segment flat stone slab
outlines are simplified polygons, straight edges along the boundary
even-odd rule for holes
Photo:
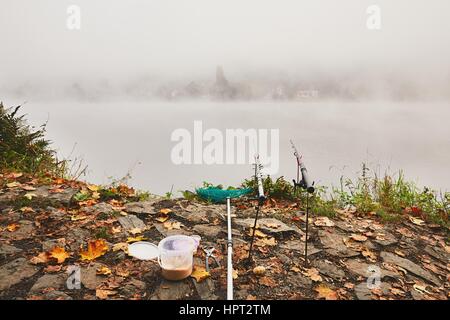
[[[158,232],[165,237],[171,236],[174,235],[192,235],[194,234],[190,231],[185,229],[186,228],[181,227],[181,229],[175,229],[169,230],[164,227],[162,223],[155,223],[154,225]]]
[[[301,230],[294,226],[289,226],[277,219],[271,218],[262,218],[258,220],[258,226],[261,231],[270,233],[274,234],[289,233],[293,233],[304,234]],[[234,222],[235,224],[245,228],[252,228],[254,224],[254,219],[250,218],[245,219],[235,219]]]
[[[155,214],[157,213],[153,205],[157,202],[156,198],[155,200],[151,200],[139,202],[131,202],[124,205],[125,209],[124,211],[128,213],[137,214]]]
[[[155,291],[150,300],[181,300],[191,296],[192,292],[191,288],[189,284],[190,279],[188,278],[181,281],[168,281],[164,279],[162,280],[160,285]]]
[[[382,234],[378,233],[376,238],[372,240],[376,243],[382,246],[389,246],[394,244],[398,242],[397,238],[392,234],[388,232],[384,232],[380,233]]]
[[[406,270],[416,276],[417,276],[434,284],[438,286],[442,285],[439,279],[434,276],[429,272],[423,269],[418,265],[407,259],[400,257],[395,254],[388,252],[381,252],[380,256],[382,257],[385,262],[389,263],[394,264]]]
[[[11,240],[20,240],[27,239],[33,237],[33,233],[35,229],[35,228],[32,222],[27,220],[22,220],[18,222],[19,228],[17,229],[13,232],[3,232],[1,236],[1,238],[5,238]]]
[[[279,243],[279,247],[283,249],[285,249],[293,251],[298,251],[303,254],[305,250],[305,242],[300,240],[287,240],[289,241],[281,242]],[[308,256],[309,256],[313,255],[322,251],[322,250],[315,247],[312,243],[308,243]]]
[[[344,257],[351,257],[358,256],[359,252],[350,249],[343,243],[344,235],[337,233],[333,232],[329,232],[325,230],[319,230],[318,233],[320,241],[325,249],[325,251],[331,255],[335,256]]]
[[[0,256],[12,255],[18,253],[22,251],[22,249],[17,248],[11,245],[4,243],[0,243]]]
[[[193,230],[194,232],[200,234],[198,235],[204,236],[208,238],[216,238],[220,233],[225,232],[227,232],[220,226],[209,225],[203,224],[198,225],[194,226]]]
[[[345,273],[343,270],[331,263],[329,263],[323,260],[316,260],[313,262],[313,266],[317,268],[320,273],[324,275],[337,280],[341,280],[345,278]]]
[[[144,229],[146,226],[144,222],[140,219],[134,215],[126,215],[128,216],[123,216],[118,218],[118,221],[124,229],[126,231],[137,228],[140,229]]]
[[[381,278],[388,277],[393,278],[397,278],[399,275],[395,272],[383,269],[379,266],[375,264],[370,264],[356,260],[357,259],[353,259],[345,262],[346,265],[349,271],[352,273],[365,278],[366,278],[373,274],[369,271],[371,266],[376,266],[380,268],[380,276]]]
[[[430,246],[426,246],[424,249],[425,252],[434,258],[444,263],[449,263],[450,261],[450,255],[448,254],[443,250],[439,248],[434,248]]]
[[[368,287],[367,282],[362,282],[354,287],[354,291],[356,295],[358,300],[371,300],[372,298],[372,293],[370,288]],[[389,294],[389,290],[390,286],[389,284],[381,282],[379,288],[383,293],[385,295]]]
[[[29,261],[24,258],[19,258],[1,266],[0,267],[0,292],[8,289],[12,286],[32,276],[37,273],[39,269],[29,263]]]
[[[81,267],[80,272],[81,283],[82,283],[84,287],[89,289],[94,290],[105,280],[105,278],[97,275],[97,270],[105,265],[98,263],[92,263],[86,267]]]
[[[42,290],[49,288],[57,289],[61,289],[64,288],[66,280],[68,275],[66,274],[46,274],[37,280],[30,290],[30,293],[35,293],[42,292]]]
[[[65,189],[61,192],[56,193],[50,192],[51,188],[50,186],[41,186],[32,192],[37,197],[32,200],[34,201],[39,200],[43,200],[62,205],[66,206],[70,204],[74,195],[78,193],[78,189],[67,188]]]

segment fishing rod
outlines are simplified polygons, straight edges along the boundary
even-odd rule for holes
[[[227,223],[228,229],[227,252],[227,300],[233,300],[233,276],[232,255],[232,240],[231,217],[231,201],[230,197],[227,197]]]
[[[260,164],[259,160],[259,156],[257,153],[255,156],[255,162],[254,166],[255,170],[255,181],[257,186],[257,190],[258,196],[257,195],[258,204],[256,208],[256,213],[253,227],[251,240],[250,245],[248,258],[248,262],[251,262],[252,252],[254,240],[255,233],[260,209],[264,203],[266,199],[265,195],[264,194],[264,190],[262,180],[262,176],[261,169],[264,167]]]
[[[308,236],[309,214],[309,202],[310,194],[313,194],[315,190],[314,183],[311,184],[306,167],[294,144],[292,140],[290,140],[291,145],[294,151],[294,156],[296,157],[297,165],[297,180],[293,179],[294,187],[294,193],[295,195],[298,187],[302,188],[306,190],[308,194],[306,196],[306,220],[305,251],[304,255],[305,259],[305,265],[309,264],[307,258],[308,242]],[[300,173],[301,175],[301,181],[300,178]]]

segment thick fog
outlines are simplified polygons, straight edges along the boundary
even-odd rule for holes
[[[328,80],[346,86],[358,85],[361,92],[369,90],[382,91],[393,86],[408,87],[407,92],[413,96],[448,96],[450,84],[450,2],[446,0],[417,1],[405,0],[347,0],[343,1],[327,0],[301,1],[235,0],[153,1],[131,0],[127,1],[51,0],[2,0],[0,14],[0,89],[4,94],[13,93],[20,96],[51,94],[72,85],[96,88],[98,95],[118,91],[139,95],[146,87],[134,90],[134,86],[142,86],[143,81],[154,87],[169,83],[188,83],[192,81],[214,81],[216,66],[222,65],[228,80],[244,83],[262,81],[311,83],[317,86]],[[67,29],[67,7],[77,5],[81,10],[81,30]],[[367,20],[371,14],[366,12],[368,7],[375,4],[381,9],[379,30],[368,30]]]

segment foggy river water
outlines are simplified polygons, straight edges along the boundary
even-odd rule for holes
[[[38,125],[48,120],[48,136],[61,157],[80,157],[88,166],[88,175],[82,178],[94,183],[105,184],[124,176],[129,172],[133,178],[129,182],[135,187],[163,195],[173,187],[174,191],[192,189],[206,181],[228,185],[235,185],[252,174],[251,164],[218,165],[194,164],[175,165],[171,158],[171,150],[177,143],[170,140],[173,130],[184,128],[194,135],[194,121],[202,121],[203,131],[213,128],[225,133],[225,129],[279,129],[279,170],[275,176],[283,175],[290,181],[296,174],[296,165],[289,139],[293,139],[303,157],[312,179],[319,184],[338,184],[340,175],[353,176],[360,170],[362,161],[378,173],[404,171],[406,177],[415,181],[420,185],[427,185],[436,189],[450,190],[450,128],[448,124],[450,117],[450,106],[446,103],[427,102],[403,103],[382,101],[365,103],[333,102],[302,103],[284,102],[241,102],[225,103],[201,101],[180,102],[111,102],[89,103],[67,102],[27,102],[22,110],[33,125]],[[17,101],[5,101],[8,106]]]

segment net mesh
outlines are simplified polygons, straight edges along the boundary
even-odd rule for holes
[[[233,198],[237,198],[250,193],[254,190],[250,188],[240,189],[236,189],[224,190],[219,188],[211,187],[206,188],[202,188],[196,189],[196,193],[202,198],[206,200],[211,201],[215,203],[221,203],[225,202],[227,197]]]

